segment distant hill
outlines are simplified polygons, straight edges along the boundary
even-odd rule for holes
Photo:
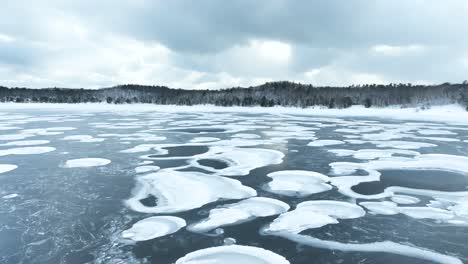
[[[36,89],[20,88],[9,88],[0,86],[0,102],[30,102],[53,103],[65,103],[104,102],[114,104],[145,103],[152,104],[169,104],[182,105],[211,104],[221,106],[293,106],[297,107],[320,106],[331,108],[345,108],[355,105],[363,105],[367,107],[375,106],[382,107],[393,105],[410,106],[423,106],[440,105],[458,103],[468,107],[468,84],[465,82],[461,84],[420,85],[402,84],[351,86],[347,87],[318,87],[296,83],[284,81],[280,82],[270,82],[259,86],[244,88],[240,87],[218,90],[192,90],[174,89],[163,86],[121,85],[109,88],[97,89],[77,89],[55,88]]]

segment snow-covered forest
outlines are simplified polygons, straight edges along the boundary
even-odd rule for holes
[[[57,88],[37,89],[0,87],[0,102],[7,102],[73,103],[96,102],[104,102],[112,104],[144,103],[153,104],[169,104],[184,105],[211,104],[221,106],[261,106],[265,107],[278,106],[292,106],[297,107],[320,106],[331,108],[345,108],[356,105],[384,107],[394,105],[400,105],[404,107],[440,105],[458,103],[468,107],[468,85],[466,81],[461,84],[420,85],[402,84],[376,85],[377,84],[342,87],[318,87],[285,81],[266,83],[260,86],[244,88],[240,87],[218,90],[192,90],[174,89],[163,86],[123,85],[100,89],[75,89]]]

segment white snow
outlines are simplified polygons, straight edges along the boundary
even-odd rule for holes
[[[360,204],[375,214],[391,215],[400,213],[416,219],[431,219],[443,221],[455,219],[454,213],[450,211],[438,208],[428,207],[413,207],[409,206],[401,207],[396,204],[396,203],[385,201],[383,202],[361,202]]]
[[[19,148],[6,149],[0,150],[0,156],[15,155],[23,155],[40,154],[47,153],[55,150],[55,148],[51,147],[17,147]]]
[[[0,173],[5,173],[13,170],[17,168],[18,167],[17,165],[7,164],[0,164]]]
[[[420,200],[418,198],[410,196],[404,195],[393,195],[391,198],[392,201],[398,204],[402,204],[406,205],[407,204],[415,204],[420,202]]]
[[[241,176],[248,175],[251,170],[268,165],[280,164],[283,160],[284,154],[281,152],[275,150],[255,148],[239,148],[226,146],[222,147],[215,146],[210,148],[209,152],[197,156],[191,163],[193,166],[214,172],[218,175],[229,176]],[[223,169],[215,169],[211,167],[201,165],[197,163],[197,159],[211,159],[223,161],[224,163],[228,164],[228,167]]]
[[[356,151],[344,149],[331,149],[327,151],[333,153],[339,156],[352,156],[356,159],[369,160],[380,158],[389,158],[396,154],[402,155],[417,156],[421,154],[419,152],[401,149],[361,149]]]
[[[360,206],[347,202],[327,200],[319,200],[315,201],[308,201],[298,204],[295,210],[282,214],[263,230],[268,233],[285,232],[297,234],[305,230],[313,228],[318,228],[330,224],[337,224],[339,219],[345,219],[358,218],[365,215],[365,211]]]
[[[225,246],[213,247],[199,250],[194,252],[192,252],[181,258],[176,261],[176,264],[242,264],[289,264],[289,261],[283,257],[271,251],[257,247],[236,245],[227,245]]]
[[[194,232],[206,232],[222,226],[239,224],[252,220],[258,217],[263,217],[275,215],[283,213],[289,210],[289,205],[281,201],[275,199],[262,197],[253,197],[241,201],[237,203],[224,205],[220,207],[210,210],[209,217],[197,223],[190,225],[187,229]]]
[[[78,141],[84,143],[88,143],[101,142],[105,140],[104,138],[94,138],[93,136],[89,135],[70,135],[72,136],[67,136],[63,138],[63,140],[74,141]]]
[[[112,162],[111,161],[107,159],[101,158],[82,158],[78,159],[66,160],[64,167],[67,168],[87,167],[103,166],[107,165]]]
[[[401,255],[443,264],[464,264],[461,260],[453,256],[446,255],[426,249],[397,243],[389,241],[359,244],[355,243],[345,243],[333,241],[323,240],[309,236],[292,233],[280,233],[275,235],[280,236],[303,245],[307,245],[316,248],[323,248],[329,250],[337,250],[347,252],[351,252],[355,251],[360,252],[366,252],[387,253]],[[273,235],[268,233],[265,233],[265,235]]]
[[[310,146],[315,147],[329,146],[345,144],[345,142],[338,140],[317,140],[313,141],[306,145]]]
[[[237,133],[239,134],[235,134],[230,137],[236,138],[249,139],[255,139],[262,138],[259,135],[246,133]]]
[[[160,167],[158,166],[145,165],[143,166],[139,166],[135,168],[136,173],[144,173],[156,171],[160,169]]]
[[[123,238],[130,239],[134,241],[144,241],[172,234],[176,232],[182,228],[186,226],[186,221],[182,218],[171,216],[155,216],[146,218],[135,223],[131,228],[124,231],[120,234]]]
[[[13,141],[2,144],[0,144],[0,146],[26,146],[37,145],[41,145],[50,143],[50,141],[46,140],[24,140],[22,141]]]
[[[307,115],[318,116],[343,117],[375,117],[385,119],[410,120],[440,122],[448,122],[454,124],[468,124],[468,113],[462,106],[454,104],[452,105],[434,106],[426,110],[422,110],[415,108],[402,108],[398,106],[383,108],[367,108],[360,106],[355,106],[345,109],[329,109],[317,107],[313,108],[273,107],[221,107],[210,105],[183,106],[165,105],[138,104],[126,105],[95,104],[91,103],[85,104],[45,104],[27,103],[23,104],[19,103],[4,103],[0,105],[0,110],[5,111],[13,111],[16,109],[38,109],[62,112],[63,110],[82,112],[84,107],[89,112],[100,112],[104,111],[115,112],[124,112],[128,113],[135,112],[152,112],[156,111],[169,113],[178,112],[200,113],[211,112],[235,112],[258,113]]]
[[[163,169],[153,173],[144,175],[137,178],[137,185],[132,197],[125,202],[132,209],[139,212],[152,213],[171,213],[185,211],[200,207],[206,204],[223,199],[242,199],[258,195],[256,191],[249,187],[243,185],[238,181],[233,179],[196,172],[184,172],[171,169]],[[152,207],[143,205],[140,200],[147,198],[150,194],[157,198],[157,206]]]
[[[12,193],[14,194],[5,195],[1,198],[5,199],[10,199],[15,198],[19,196],[17,193]]]
[[[209,142],[221,140],[219,138],[215,137],[196,137],[190,140],[190,142],[196,143]]]
[[[278,171],[267,174],[268,177],[272,178],[272,181],[266,184],[266,190],[275,193],[288,196],[297,196],[301,197],[305,196],[330,190],[332,189],[332,186],[328,184],[329,180],[328,176],[315,172],[310,171],[292,170],[287,170],[283,171]]]

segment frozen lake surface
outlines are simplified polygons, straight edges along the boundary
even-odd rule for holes
[[[367,263],[468,263],[468,126],[457,122],[404,121],[384,118],[308,116],[283,113],[205,112],[135,110],[131,111],[86,110],[85,106],[81,109],[2,109],[0,115],[0,263],[209,263]]]

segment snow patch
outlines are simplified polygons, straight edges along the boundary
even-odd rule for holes
[[[236,245],[228,245],[224,246],[214,247],[203,249],[190,253],[176,261],[176,264],[196,264],[207,263],[240,264],[238,263],[247,264],[289,264],[289,261],[283,257],[271,251],[257,247]]]
[[[209,217],[197,223],[190,225],[187,229],[194,232],[206,232],[222,226],[240,224],[252,220],[258,217],[263,217],[275,215],[283,213],[289,210],[289,205],[281,201],[274,199],[262,197],[254,197],[232,204],[224,205],[220,207],[210,210]]]
[[[135,223],[131,228],[126,230],[121,233],[121,236],[126,239],[130,239],[134,241],[144,241],[172,234],[176,232],[187,225],[184,219],[178,217],[168,216],[155,216],[146,218]]]
[[[82,158],[78,159],[66,160],[64,167],[67,168],[87,167],[105,166],[111,163],[111,161],[107,159],[101,158]]]

